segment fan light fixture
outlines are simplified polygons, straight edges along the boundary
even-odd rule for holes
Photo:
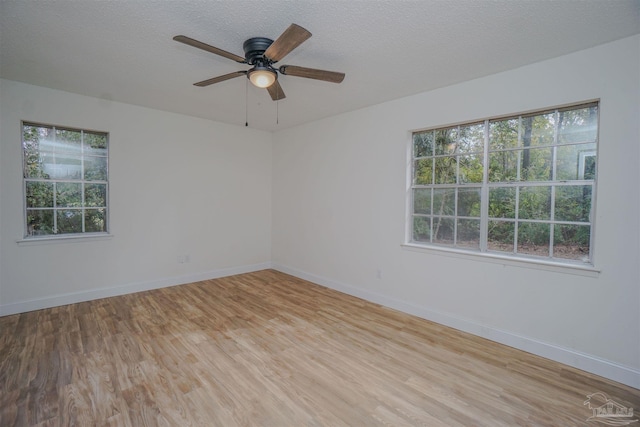
[[[248,72],[248,77],[252,84],[259,88],[266,88],[270,86],[275,82],[277,77],[276,72],[266,67],[262,66],[257,66],[253,69]]]
[[[178,42],[224,57],[240,64],[246,64],[253,68],[246,70],[232,72],[194,83],[195,86],[204,87],[242,76],[247,77],[253,85],[259,88],[266,88],[272,100],[277,101],[286,97],[279,83],[279,75],[293,76],[335,83],[341,83],[345,77],[345,73],[288,65],[280,65],[276,68],[274,64],[278,63],[291,52],[311,36],[311,32],[296,24],[291,24],[275,41],[265,37],[253,37],[244,41],[243,45],[244,57],[226,51],[183,35],[177,35],[173,39]]]

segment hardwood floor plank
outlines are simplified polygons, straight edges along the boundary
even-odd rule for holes
[[[0,426],[8,426],[247,426],[251,425],[270,426],[521,426],[584,425],[591,412],[583,404],[589,394],[600,391],[624,407],[640,412],[640,391],[572,368],[270,270],[53,308],[0,318]]]

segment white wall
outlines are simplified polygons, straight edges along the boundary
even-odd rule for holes
[[[274,135],[273,188],[273,234],[272,261],[275,268],[374,301],[397,308],[576,366],[640,388],[640,258],[639,185],[640,40],[637,36],[548,61],[360,110],[279,132]],[[601,99],[599,168],[595,238],[595,266],[601,273],[584,275],[489,262],[467,257],[410,251],[400,246],[404,242],[407,147],[411,130],[533,110],[594,99]]]
[[[100,297],[182,283],[268,267],[270,260],[271,232],[271,171],[272,137],[270,133],[57,91],[0,79],[0,237],[0,315]],[[19,245],[15,242],[23,237],[21,134],[21,120],[104,131],[110,134],[110,215],[112,239]],[[177,263],[178,256],[190,255],[190,263]]]

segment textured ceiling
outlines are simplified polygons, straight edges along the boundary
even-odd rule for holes
[[[640,0],[411,0],[363,1],[330,0],[268,1],[249,0],[219,1],[190,0],[101,0],[0,0],[0,77],[46,87],[244,126],[247,111],[251,128],[277,130],[348,111],[510,69],[640,33]],[[266,91],[247,86],[243,77],[202,88],[191,85],[195,82],[249,67],[171,40],[174,35],[183,34],[242,56],[242,41],[258,35],[275,39],[293,22],[309,30],[314,35],[279,63],[346,72],[344,83],[335,84],[289,76],[279,77],[287,98],[273,103]]]

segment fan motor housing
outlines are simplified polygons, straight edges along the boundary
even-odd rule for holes
[[[257,60],[262,59],[264,53],[267,49],[273,42],[273,40],[268,38],[262,37],[255,37],[247,40],[243,43],[243,47],[245,54],[245,58],[248,64],[255,65]]]

